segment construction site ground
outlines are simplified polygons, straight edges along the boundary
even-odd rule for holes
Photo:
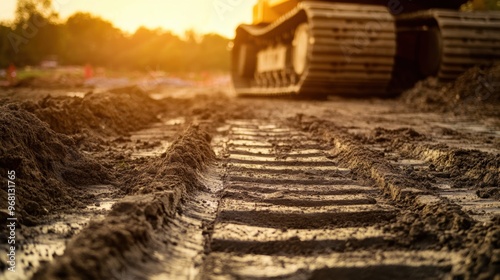
[[[391,99],[353,99],[332,97],[322,100],[287,98],[236,98],[229,87],[169,87],[145,90],[133,85],[100,90],[78,86],[27,84],[0,89],[0,168],[3,184],[7,185],[8,171],[16,172],[16,270],[9,272],[7,229],[2,229],[0,279],[392,279],[500,279],[500,72],[498,66],[471,70],[452,84],[442,85],[431,79],[422,82],[399,97]],[[2,198],[2,221],[9,217],[6,200]],[[2,187],[2,197],[7,197],[7,187]]]

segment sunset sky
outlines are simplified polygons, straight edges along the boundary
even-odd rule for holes
[[[89,12],[111,21],[118,27],[132,34],[140,26],[145,26],[151,28],[159,27],[173,31],[178,34],[183,34],[186,29],[194,29],[201,33],[216,32],[227,37],[233,37],[235,27],[242,22],[251,23],[252,7],[256,1],[247,0],[134,0],[53,0],[55,10],[59,13],[61,19],[65,19],[72,14],[78,11]],[[0,0],[0,21],[9,21],[13,19],[17,0]]]

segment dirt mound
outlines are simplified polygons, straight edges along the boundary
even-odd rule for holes
[[[69,134],[83,133],[86,130],[94,131],[108,135],[121,134],[140,129],[147,124],[158,120],[157,115],[159,111],[159,105],[144,92],[135,87],[130,87],[103,93],[88,93],[84,98],[72,97],[54,97],[48,96],[37,102],[23,102],[22,107],[28,111],[33,113],[42,120],[48,123],[53,130],[60,133]]]
[[[498,199],[500,196],[500,172],[500,155],[491,154],[477,150],[453,148],[442,144],[426,144],[424,145],[401,141],[393,140],[389,149],[394,149],[398,150],[403,154],[409,157],[421,159],[430,163],[430,170],[425,171],[426,174],[451,179],[453,188],[473,188],[477,190],[477,195],[482,198],[493,198]]]
[[[473,187],[478,189],[478,196],[484,198],[498,198],[500,194],[500,172],[500,155],[491,154],[477,150],[453,148],[442,144],[420,144],[419,142],[427,140],[427,137],[410,128],[403,128],[394,130],[390,130],[382,128],[375,128],[372,133],[362,140],[366,143],[370,144],[377,143],[382,143],[387,144],[383,147],[389,150],[399,150],[409,157],[413,158],[417,158],[428,161],[432,164],[431,170],[425,172],[432,174],[436,172],[448,174],[447,176],[453,180],[453,187]]]
[[[125,198],[113,206],[112,210],[105,220],[92,223],[74,238],[68,245],[64,254],[37,272],[33,279],[123,279],[137,273],[138,279],[142,279],[146,274],[154,272],[154,268],[144,267],[146,262],[155,263],[156,257],[151,253],[164,248],[168,233],[167,222],[176,215],[182,199],[196,188],[202,187],[197,178],[197,173],[202,171],[213,158],[214,154],[210,147],[210,136],[202,129],[193,125],[179,138],[172,145],[162,157],[150,165],[134,173],[129,177],[140,176],[135,180],[129,179],[129,191],[132,195]],[[137,193],[147,193],[142,195]]]
[[[39,217],[58,209],[79,206],[83,198],[79,196],[79,191],[74,186],[105,183],[109,180],[103,167],[97,163],[87,158],[73,148],[74,144],[73,140],[66,136],[53,132],[44,122],[40,121],[37,117],[14,105],[0,107],[0,159],[0,172],[4,177],[10,169],[16,172],[16,216],[22,224],[31,225],[39,223]],[[6,200],[2,199],[1,209],[6,209]],[[2,197],[7,197],[6,188],[2,188]]]
[[[445,205],[440,203],[428,205],[424,207],[412,207],[402,215],[399,216],[396,222],[384,229],[397,235],[399,241],[405,244],[411,248],[419,250],[428,248],[432,244],[433,247],[453,249],[466,249],[466,257],[464,262],[460,269],[454,273],[455,279],[497,279],[500,272],[499,260],[500,252],[500,229],[498,216],[491,224],[475,223],[462,212],[457,206],[451,205]]]
[[[458,78],[454,82],[444,85],[439,84],[435,78],[429,78],[416,84],[415,87],[403,93],[401,98],[405,103],[422,110],[461,111],[468,111],[477,107],[483,107],[498,106],[500,102],[500,64],[498,63],[488,67],[481,67],[477,66],[470,69]]]
[[[403,214],[398,217],[397,221],[384,229],[396,233],[400,242],[413,249],[424,249],[431,244],[435,247],[437,242],[441,246],[446,246],[450,248],[462,249],[465,236],[458,234],[459,231],[464,231],[469,229],[473,226],[474,222],[464,214],[462,210],[457,205],[439,204],[429,204],[424,206],[418,205],[411,205]]]
[[[474,185],[479,188],[496,187],[500,186],[500,173],[498,172],[500,169],[500,155],[495,155],[475,150],[453,149],[442,149],[438,155],[432,159],[433,163],[451,174],[451,176],[457,178],[456,187]]]
[[[211,137],[207,132],[196,126],[191,126],[183,136],[174,141],[165,153],[161,157],[146,165],[137,168],[130,172],[125,181],[126,192],[130,194],[142,194],[174,189],[179,187],[180,183],[188,192],[200,188],[197,178],[196,172],[204,169],[207,163],[215,159],[215,155],[210,146]]]
[[[474,229],[469,231],[467,236],[471,244],[468,249],[467,259],[463,268],[466,279],[498,279],[500,272],[500,225],[500,218],[497,218],[493,225],[490,226],[485,229],[481,228]]]

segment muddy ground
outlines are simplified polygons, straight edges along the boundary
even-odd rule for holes
[[[290,98],[235,98],[229,88],[168,88],[145,91],[134,85],[111,89],[88,88],[74,82],[27,81],[12,88],[0,89],[0,170],[3,184],[1,196],[7,199],[8,171],[15,171],[15,212],[9,211],[6,199],[1,199],[2,219],[16,218],[16,270],[12,273],[7,253],[0,255],[1,278],[14,279],[390,279],[398,278],[419,279],[500,279],[500,72],[498,66],[474,68],[451,84],[442,85],[431,79],[423,81],[397,99],[347,99],[332,97],[327,100],[298,100]],[[8,252],[11,232],[4,228],[0,239],[2,251]]]

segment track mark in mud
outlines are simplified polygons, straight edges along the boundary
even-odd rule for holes
[[[162,155],[154,158],[145,167],[153,176],[140,178],[140,181],[129,181],[131,188],[127,196],[116,202],[103,220],[91,223],[81,231],[68,243],[63,255],[56,257],[54,261],[45,265],[34,274],[34,279],[66,279],[70,278],[101,279],[150,279],[194,278],[203,261],[206,241],[214,220],[219,200],[216,193],[221,187],[219,173],[215,164],[215,157],[210,145],[211,137],[202,126],[193,125],[177,138]],[[157,189],[158,183],[162,183],[162,189]],[[136,183],[144,188],[135,188]]]
[[[436,143],[433,136],[419,133],[411,128],[399,127],[393,130],[382,128],[369,129],[360,134],[335,123],[299,115],[288,122],[293,126],[312,133],[319,141],[333,145],[329,152],[342,166],[352,168],[354,173],[363,178],[370,178],[401,207],[401,214],[397,216],[397,220],[385,229],[397,235],[400,242],[406,243],[409,249],[441,249],[446,248],[449,252],[462,255],[459,265],[453,266],[451,277],[463,279],[493,279],[499,275],[498,258],[499,247],[498,238],[500,230],[498,223],[498,201],[493,201],[498,184],[498,155],[475,150],[459,149]],[[478,197],[492,197],[488,199],[477,199],[472,194],[475,190]]]
[[[309,256],[285,255],[269,255],[265,254],[255,255],[244,254],[240,255],[218,252],[212,254],[210,266],[214,269],[211,276],[207,276],[208,279],[331,279],[333,275],[337,279],[442,279],[444,274],[448,274],[457,261],[444,252],[423,251],[413,252],[385,251],[381,250],[361,251],[354,252],[316,254],[312,252]],[[238,275],[232,278],[228,275]]]
[[[179,130],[185,122],[184,118],[179,118],[175,119],[165,119],[160,122],[155,123],[144,129],[139,131],[133,132],[129,140],[134,143],[133,148],[133,152],[130,156],[133,158],[158,156],[168,149],[174,138],[175,134],[179,133]]]
[[[209,233],[212,229],[214,220],[217,213],[219,199],[216,193],[222,189],[222,183],[218,175],[221,171],[215,166],[201,174],[199,174],[200,180],[206,188],[206,191],[200,191],[192,194],[182,206],[182,211],[164,228],[167,245],[164,250],[157,253],[161,256],[160,266],[160,270],[149,277],[149,279],[196,279],[202,266],[205,256],[205,246],[210,238]]]
[[[85,208],[71,211],[64,214],[54,214],[47,217],[48,223],[32,227],[25,228],[20,232],[22,236],[16,258],[22,269],[17,269],[15,273],[6,272],[10,280],[16,280],[29,279],[36,270],[44,263],[51,262],[58,255],[62,255],[65,249],[68,239],[75,235],[79,232],[92,221],[98,221],[103,220],[116,200],[109,194],[115,191],[112,186],[102,185],[86,186],[87,193],[93,193],[97,198],[95,204],[89,205]]]
[[[371,279],[407,278],[416,279],[442,277],[452,272],[460,259],[457,253],[426,250],[409,250],[397,239],[396,235],[382,230],[399,216],[400,209],[382,195],[376,188],[364,181],[359,181],[349,169],[340,167],[327,153],[328,149],[301,132],[286,127],[249,120],[232,122],[226,139],[224,188],[211,239],[207,247],[209,251],[201,274],[202,279],[249,279],[294,278],[320,279],[333,273],[341,278],[364,279],[369,275]]]
[[[80,209],[72,209],[62,213],[52,214],[45,218],[47,222],[38,226],[24,228],[20,233],[24,238],[20,240],[20,245],[18,251],[18,260],[25,270],[19,270],[13,275],[9,276],[12,280],[29,278],[42,264],[52,262],[56,256],[62,255],[70,238],[76,235],[91,222],[102,221],[109,212],[113,205],[122,195],[117,194],[116,186],[109,185],[77,185],[75,189],[93,198],[89,204],[80,206]],[[158,157],[168,148],[184,123],[184,118],[169,119],[165,118],[159,122],[151,124],[148,128],[134,132],[129,136],[121,136],[110,142],[115,146],[109,146],[107,151],[124,156],[124,150],[134,158],[142,157],[144,159]],[[1,254],[0,261],[7,261]]]
[[[449,146],[441,143],[442,139],[435,140],[421,134],[410,128],[403,128],[395,130],[389,130],[377,128],[373,131],[369,131],[367,139],[363,144],[364,148],[374,150],[383,151],[383,157],[399,171],[403,172],[407,177],[423,182],[428,182],[426,189],[438,197],[445,198],[457,205],[473,219],[480,222],[489,222],[495,216],[500,216],[500,206],[498,184],[500,178],[498,171],[500,159],[498,155],[476,150],[458,148],[453,145]]]
[[[392,151],[392,155],[398,158],[397,162],[392,162],[410,176],[420,174],[429,179],[430,186],[429,187],[437,197],[445,198],[457,205],[473,219],[480,222],[487,222],[491,221],[492,217],[500,215],[500,201],[492,198],[482,198],[478,196],[478,186],[472,183],[460,184],[465,186],[455,187],[456,183],[449,172],[443,171],[436,171],[435,165],[431,162],[427,161],[425,156],[419,156],[418,152],[414,154],[409,153],[404,149]],[[412,147],[412,151],[422,150],[432,152],[432,150],[417,144]]]

